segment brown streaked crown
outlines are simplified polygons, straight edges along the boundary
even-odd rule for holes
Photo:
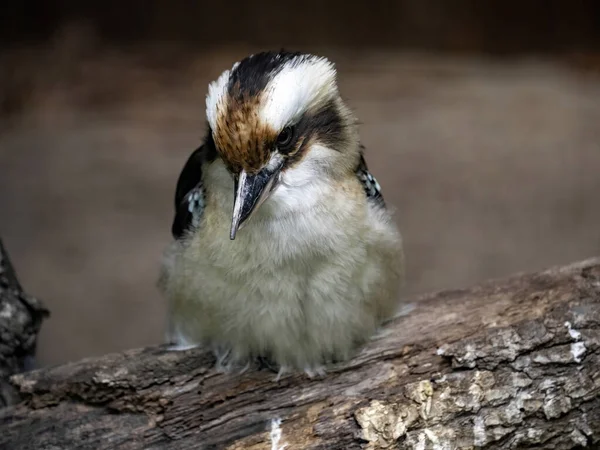
[[[277,132],[259,120],[258,110],[261,98],[255,96],[233,97],[229,96],[222,110],[218,110],[217,126],[213,133],[214,139],[219,152],[224,162],[233,173],[238,173],[243,169],[250,173],[254,173],[268,162],[272,148],[272,144],[277,136]]]
[[[217,117],[216,126],[213,132],[214,139],[220,154],[225,163],[232,172],[237,173],[242,169],[252,173],[257,171],[268,162],[279,131],[260,121],[259,116],[259,110],[266,85],[281,69],[287,62],[303,56],[298,52],[282,52],[264,52],[249,56],[240,61],[231,71],[227,84],[227,92],[223,100],[217,108]]]
[[[348,123],[344,109],[338,104],[340,100],[333,80],[334,71],[327,60],[312,55],[286,52],[264,52],[246,58],[235,64],[231,70],[224,72],[220,78],[209,87],[207,106],[213,137],[221,158],[232,173],[239,173],[242,169],[250,173],[255,173],[267,164],[276,147],[279,134],[285,127],[294,126],[294,141],[281,152],[286,161],[284,169],[301,161],[312,143],[318,142],[336,148],[342,147],[348,136],[345,130]],[[273,116],[273,97],[275,84],[270,84],[286,67],[299,70],[300,74],[307,68],[317,67],[312,76],[304,79],[299,75],[298,80],[308,80],[304,85],[299,81],[300,95],[307,99],[302,116],[295,116],[292,122],[287,122],[287,114]],[[285,91],[280,89],[276,95],[294,98],[293,85],[288,86],[285,81],[278,87],[287,86]],[[270,119],[265,120],[265,110],[271,108]],[[307,86],[314,90],[314,94],[307,94]]]

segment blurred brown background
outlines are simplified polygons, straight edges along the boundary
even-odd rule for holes
[[[165,308],[154,286],[160,253],[170,239],[173,187],[182,164],[203,135],[206,84],[245,55],[261,49],[287,47],[325,54],[338,64],[341,91],[360,118],[369,164],[381,183],[406,239],[409,293],[465,286],[484,279],[600,255],[600,3],[592,1],[458,1],[408,0],[392,2],[290,1],[243,2],[121,1],[88,2],[65,0],[3,3],[0,30],[0,231],[26,290],[45,299],[53,315],[43,326],[39,350],[39,363],[50,364],[161,341]]]

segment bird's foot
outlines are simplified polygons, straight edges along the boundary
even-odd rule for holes
[[[282,376],[286,374],[291,372],[291,369],[287,366],[280,366],[280,367],[274,380],[275,382],[279,382]]]
[[[269,357],[262,356],[258,356],[256,359],[258,366],[258,370],[266,369],[276,373],[280,370],[280,366],[269,358]]]
[[[276,382],[278,382],[284,374],[290,372],[290,368],[284,365],[279,365],[271,360],[270,358],[263,356],[259,356],[256,358],[258,365],[258,370],[266,369],[272,372],[277,374],[274,380]]]
[[[218,373],[230,373],[234,371],[234,367],[235,365],[231,357],[231,353],[230,349],[215,348],[213,352],[216,358],[215,368]]]
[[[231,374],[233,373],[238,374],[243,374],[250,368],[251,364],[251,360],[238,360],[232,357],[231,350],[227,349],[218,348],[212,350],[216,358],[215,369],[218,373]]]
[[[277,374],[274,379],[275,383],[276,382],[280,381],[283,376],[294,372],[291,366],[284,365],[280,365],[274,362],[270,359],[266,357],[258,357],[257,360],[259,365],[259,369],[267,369]],[[321,365],[317,365],[313,366],[304,367],[303,371],[308,377],[312,379],[318,377],[322,377],[326,376],[326,371],[325,366]]]
[[[303,372],[307,377],[311,379],[319,377],[321,378],[326,376],[326,370],[324,366],[315,366],[304,368]],[[280,366],[276,376],[274,380],[275,382],[279,382],[284,375],[292,373],[293,371],[291,367],[283,365],[284,366]]]
[[[217,360],[215,366],[216,372],[229,374],[234,373],[241,374],[245,372],[252,366],[256,367],[259,370],[268,370],[276,374],[273,381],[278,382],[286,375],[295,372],[291,366],[278,364],[268,357],[262,356],[256,357],[255,360],[239,360],[232,358],[230,350],[220,349],[214,349],[213,351]],[[311,379],[325,377],[327,372],[324,365],[314,365],[306,367],[302,370],[307,377]]]
[[[321,378],[326,376],[326,371],[325,367],[321,365],[317,365],[317,366],[306,367],[304,368],[304,372],[307,376],[308,378],[312,379],[317,377],[321,377]]]

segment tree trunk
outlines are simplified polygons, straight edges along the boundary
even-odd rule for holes
[[[24,293],[17,278],[8,254],[0,239],[0,407],[7,406],[19,400],[8,378],[14,374],[32,368],[35,354],[37,336],[43,319],[47,316],[48,312],[39,300]]]
[[[270,371],[250,371],[242,375],[220,375],[213,370],[214,357],[200,350],[169,352],[163,347],[133,350],[14,376],[11,381],[22,397],[21,404],[0,411],[0,447],[19,449],[282,449],[361,449],[400,448],[405,449],[528,448],[561,449],[596,446],[600,439],[600,258],[538,273],[521,275],[467,289],[435,293],[415,300],[413,311],[390,322],[353,360],[330,369],[324,379],[309,380],[302,374],[285,376],[277,382]]]

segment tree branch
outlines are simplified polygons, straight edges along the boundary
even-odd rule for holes
[[[11,404],[19,399],[15,396],[15,392],[8,380],[9,376],[27,369],[33,366],[37,339],[37,335],[40,329],[42,321],[49,314],[47,310],[39,300],[26,294],[21,287],[7,253],[0,238],[0,407]]]
[[[521,275],[467,289],[436,293],[417,299],[414,311],[393,321],[350,362],[334,367],[323,380],[309,380],[303,375],[289,375],[275,383],[272,372],[252,371],[242,375],[219,375],[212,368],[215,358],[199,349],[172,353],[161,347],[133,350],[14,376],[11,381],[22,397],[21,404],[0,411],[0,447],[24,449],[76,448],[113,449],[270,449],[314,449],[405,448],[409,449],[518,448],[573,448],[600,443],[600,258],[538,273]]]

